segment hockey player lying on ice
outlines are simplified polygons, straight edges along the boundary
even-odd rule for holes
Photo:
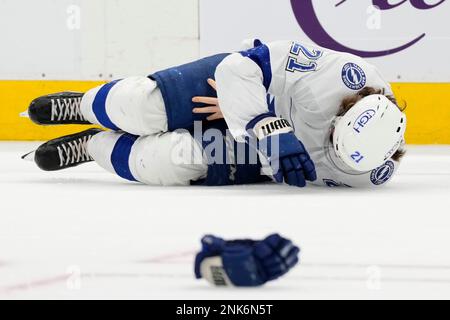
[[[93,89],[84,94],[74,93],[62,93],[39,98],[32,102],[28,112],[32,121],[43,125],[80,123],[101,125],[110,131],[91,130],[51,141],[39,148],[34,154],[34,160],[43,170],[58,170],[94,160],[105,169],[126,179],[154,185],[227,185],[256,183],[270,180],[304,188],[307,180],[317,185],[359,187],[384,185],[393,176],[403,152],[406,118],[397,105],[389,84],[382,77],[376,68],[357,56],[304,45],[296,42],[282,41],[264,44],[257,40],[252,40],[251,45],[239,53],[216,55],[181,66],[158,72],[148,77],[136,77],[115,81]],[[225,133],[228,129],[234,139]]]

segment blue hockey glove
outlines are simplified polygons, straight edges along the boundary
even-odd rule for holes
[[[290,240],[283,238],[279,234],[274,234],[261,241],[245,240],[227,241],[211,235],[205,236],[202,240],[202,251],[196,256],[195,267],[195,274],[197,279],[203,278],[212,284],[218,286],[232,286],[247,287],[260,286],[269,281],[277,279],[285,274],[299,262],[298,256],[300,251]]]
[[[290,124],[287,120],[267,115],[263,115],[251,121],[247,127],[248,130],[252,130],[258,141],[258,149],[262,164],[270,167],[274,180],[279,183],[284,182],[292,186],[303,187],[306,185],[306,180],[314,182],[317,178],[315,166],[310,157],[302,142],[297,139]]]

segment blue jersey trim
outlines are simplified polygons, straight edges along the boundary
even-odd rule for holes
[[[104,85],[98,92],[95,97],[92,107],[94,113],[97,119],[101,125],[105,127],[116,131],[120,130],[111,120],[108,115],[106,111],[106,100],[108,95],[110,91],[120,80],[116,80]]]
[[[111,161],[114,169],[119,176],[127,180],[133,181],[137,181],[131,172],[129,164],[129,160],[132,148],[134,144],[138,137],[130,134],[123,134],[118,140],[115,145],[115,146],[111,155]]]
[[[275,97],[272,98],[270,95],[267,95],[267,100],[268,108],[270,113],[276,114],[275,107]]]
[[[254,43],[254,47],[257,47],[263,45],[262,41],[258,39],[255,39],[253,45]]]
[[[242,56],[247,57],[253,61],[261,68],[263,75],[263,84],[267,91],[268,90],[272,81],[272,72],[270,58],[270,53],[269,49],[266,45],[262,44],[261,45],[252,49],[246,51],[242,51],[241,54]]]

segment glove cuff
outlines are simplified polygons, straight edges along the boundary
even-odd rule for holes
[[[202,243],[202,251],[197,254],[195,260],[195,270],[194,270],[197,280],[202,278],[200,267],[203,261],[207,258],[216,256],[221,254],[225,247],[226,242],[221,238],[216,237],[211,235],[204,236],[201,241]]]
[[[211,284],[215,286],[226,286],[230,287],[235,286],[234,285],[228,276],[227,272],[224,268],[222,258],[221,256],[215,256],[213,257],[209,257],[204,259],[199,266],[199,273],[202,275],[197,279],[203,278]]]
[[[290,133],[294,131],[290,123],[285,119],[277,117],[273,114],[269,113],[258,116],[247,125],[247,131],[251,131],[255,137],[259,140],[272,136],[281,134]]]

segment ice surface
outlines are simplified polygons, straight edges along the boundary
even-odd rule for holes
[[[0,144],[0,299],[31,298],[76,299],[80,298],[197,299],[228,299],[399,298],[450,298],[450,147],[411,147],[397,176],[388,186],[377,190],[335,189],[312,187],[303,190],[270,184],[252,186],[217,188],[191,187],[172,188],[144,186],[123,181],[92,164],[58,173],[41,172],[33,163],[20,160],[20,156],[37,147],[35,143],[5,143]],[[291,238],[302,247],[302,264],[285,277],[263,288],[246,290],[212,288],[193,277],[193,258],[202,234],[211,233],[230,238],[261,237],[277,231]]]

